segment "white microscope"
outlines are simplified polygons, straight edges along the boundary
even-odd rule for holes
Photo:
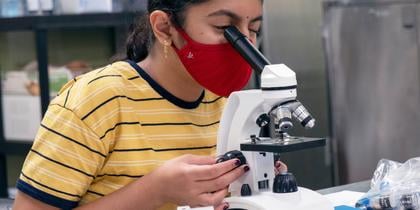
[[[230,95],[222,117],[218,135],[217,150],[218,154],[227,159],[235,158],[242,153],[251,169],[248,173],[230,186],[231,197],[225,199],[230,205],[230,209],[269,210],[334,210],[333,206],[328,200],[318,193],[302,187],[297,187],[296,180],[291,173],[275,175],[274,170],[274,153],[287,152],[316,147],[325,145],[325,139],[294,137],[288,135],[287,131],[293,127],[292,116],[306,128],[313,128],[316,122],[301,103],[296,100],[297,92],[296,74],[284,64],[272,65],[267,60],[236,27],[232,26],[225,30],[225,36],[234,47],[252,66],[254,70],[261,71],[261,89],[234,92]],[[274,126],[275,138],[259,137],[262,127],[268,126],[271,122]]]
[[[218,162],[236,158],[240,159],[242,163],[247,163],[251,170],[238,180],[231,184],[229,189],[231,196],[225,199],[229,204],[231,210],[334,210],[333,205],[328,200],[318,193],[302,187],[297,187],[296,180],[291,173],[275,175],[274,168],[274,152],[276,154],[321,146],[325,146],[325,139],[298,137],[292,137],[286,133],[293,127],[292,116],[307,129],[314,127],[315,121],[301,103],[296,100],[297,92],[296,74],[284,64],[272,65],[250,42],[236,27],[232,26],[225,30],[225,36],[238,52],[250,63],[254,70],[261,74],[261,89],[240,91],[231,94],[222,115],[219,130],[217,144]],[[275,138],[260,137],[261,129],[272,125],[275,134]],[[213,209],[212,207],[196,208],[196,210]],[[185,210],[190,208],[182,207],[177,209]]]

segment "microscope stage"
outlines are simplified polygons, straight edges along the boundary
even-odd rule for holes
[[[241,151],[252,151],[263,152],[282,153],[295,151],[313,148],[325,146],[326,144],[326,138],[317,138],[299,137],[295,137],[291,136],[284,139],[276,139],[263,137],[259,137],[257,141],[253,142],[243,143],[240,146]]]

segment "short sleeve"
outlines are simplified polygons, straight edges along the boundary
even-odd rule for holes
[[[97,174],[103,165],[110,149],[108,143],[102,140],[71,110],[57,104],[51,104],[41,123],[40,128],[36,137],[33,145],[25,160],[21,174],[17,183],[17,188],[22,192],[44,203],[63,209],[71,209],[77,206],[79,201],[86,192]]]

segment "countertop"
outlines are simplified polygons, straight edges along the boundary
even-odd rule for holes
[[[368,181],[363,181],[349,184],[345,185],[338,186],[324,189],[316,191],[323,195],[328,194],[334,193],[346,190],[349,191],[363,192],[367,192],[370,188],[370,180],[366,180]]]
[[[9,199],[0,199],[0,210],[11,210],[12,208],[13,200]]]
[[[316,191],[322,194],[328,194],[338,192],[345,190],[361,192],[366,192],[369,190],[370,186],[370,181],[361,181],[363,182],[359,182],[345,185],[334,187],[324,189]],[[9,199],[1,199],[0,197],[0,210],[11,210],[12,208],[13,200]]]

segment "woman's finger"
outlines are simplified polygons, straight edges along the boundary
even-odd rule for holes
[[[215,210],[227,210],[229,208],[229,204],[227,203],[223,203],[215,207]]]
[[[228,188],[224,188],[224,189],[211,193],[204,193],[199,196],[199,200],[200,206],[220,206],[222,203],[224,199],[228,194]]]
[[[206,189],[206,190],[211,192],[216,191],[218,191],[227,187],[233,182],[250,170],[248,165],[244,165],[228,172],[214,179],[205,181],[198,182],[198,187],[199,185],[201,189]]]
[[[286,173],[288,172],[288,168],[286,164],[285,164],[281,161],[276,161],[275,164],[275,170],[276,174],[281,174]]]
[[[240,161],[237,159],[233,159],[227,161],[215,164],[209,165],[195,165],[191,166],[189,170],[195,181],[199,181],[212,180],[225,174],[231,171],[236,168],[240,165]]]

